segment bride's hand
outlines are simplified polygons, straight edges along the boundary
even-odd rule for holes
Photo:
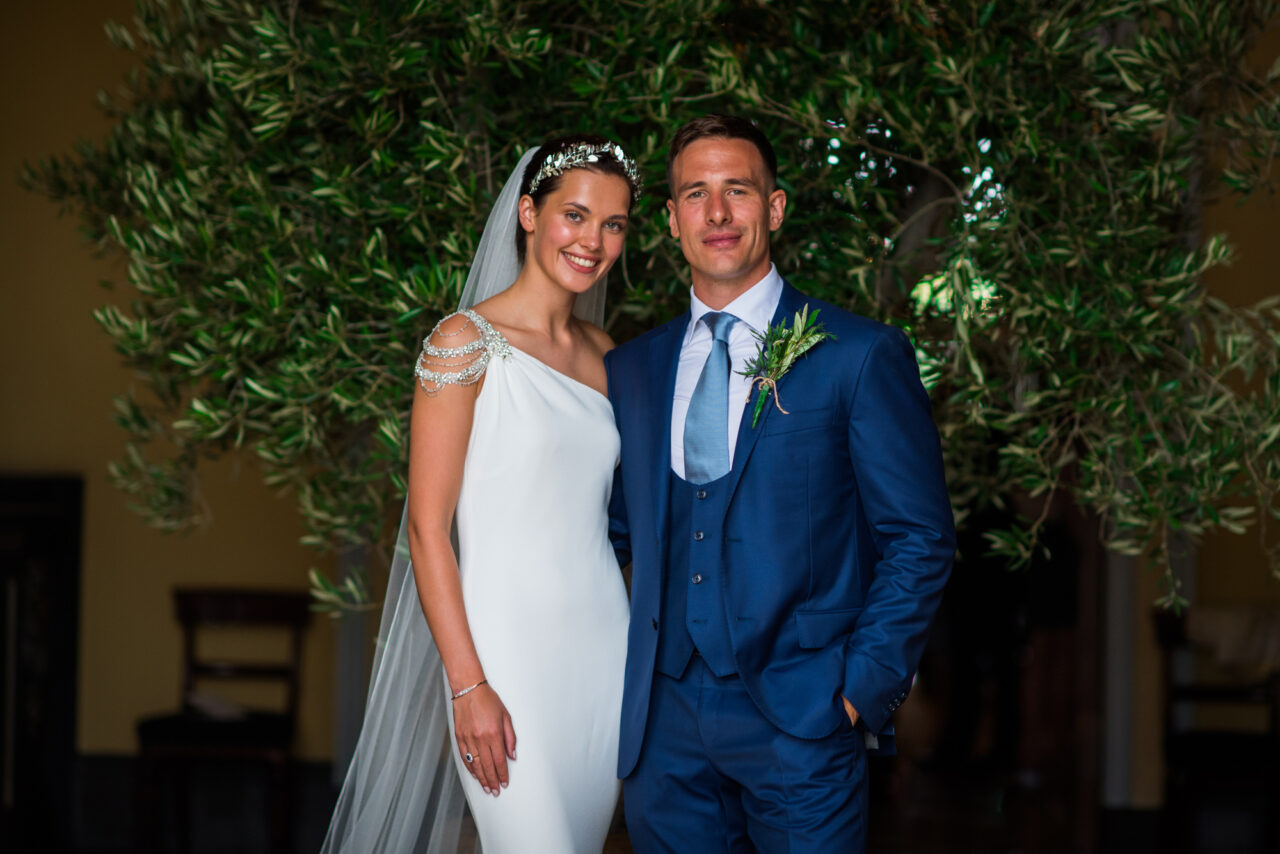
[[[516,739],[510,715],[494,690],[488,684],[484,684],[453,702],[454,709],[455,733],[459,750],[467,767],[482,785],[486,794],[498,795],[501,788],[506,788],[509,780],[507,758],[515,759]],[[473,756],[472,762],[465,762],[468,752]]]

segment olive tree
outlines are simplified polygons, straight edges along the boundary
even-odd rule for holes
[[[96,317],[138,379],[141,392],[121,391],[115,416],[129,439],[111,474],[152,524],[177,532],[201,521],[196,463],[241,448],[255,453],[267,482],[293,491],[313,546],[387,545],[403,498],[411,369],[421,338],[455,304],[489,204],[523,149],[557,133],[588,130],[618,138],[638,160],[649,187],[610,286],[609,328],[621,340],[684,309],[689,274],[665,227],[665,144],[676,125],[701,113],[728,112],[752,117],[775,143],[790,206],[774,252],[782,272],[805,291],[908,330],[933,399],[959,522],[980,505],[1064,490],[1100,518],[1108,546],[1168,565],[1171,535],[1243,529],[1277,515],[1280,477],[1280,314],[1276,300],[1233,308],[1204,291],[1203,272],[1231,260],[1229,244],[1200,230],[1199,210],[1215,196],[1266,191],[1280,130],[1276,69],[1258,76],[1245,54],[1278,8],[1271,0],[1112,0],[768,2],[761,0],[472,0],[138,0],[136,18],[107,34],[138,59],[122,93],[102,99],[116,123],[108,138],[29,167],[24,180],[79,214],[96,247],[128,257],[128,286],[106,297]],[[995,548],[1023,561],[1033,553],[1039,519],[990,535]],[[365,593],[355,581],[341,589],[322,583],[329,601],[359,600]]]

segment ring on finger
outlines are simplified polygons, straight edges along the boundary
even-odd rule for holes
[[[465,761],[470,764],[474,761],[475,757],[471,752],[465,752],[464,757]]]

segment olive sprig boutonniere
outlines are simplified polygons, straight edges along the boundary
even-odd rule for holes
[[[754,333],[759,343],[757,353],[739,374],[752,378],[752,391],[759,389],[753,413],[752,428],[756,427],[770,392],[779,411],[784,414],[789,414],[781,405],[776,384],[790,370],[794,363],[820,342],[833,337],[817,322],[818,310],[809,315],[807,303],[795,316],[791,324],[781,323],[769,327],[763,332]]]

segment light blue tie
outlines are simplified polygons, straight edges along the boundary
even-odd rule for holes
[[[712,346],[691,398],[684,428],[684,445],[685,479],[693,483],[706,483],[717,479],[728,473],[731,467],[728,443],[728,385],[730,369],[728,338],[736,317],[726,312],[707,313],[703,318],[713,335]]]

